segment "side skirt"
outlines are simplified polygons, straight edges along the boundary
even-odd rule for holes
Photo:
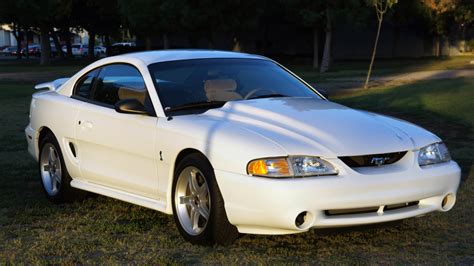
[[[115,189],[92,183],[84,181],[78,180],[71,180],[71,187],[92,192],[109,197],[127,202],[162,212],[169,214],[172,214],[166,212],[166,204],[163,202],[126,192]]]

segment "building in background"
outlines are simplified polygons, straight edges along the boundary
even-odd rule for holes
[[[0,47],[5,46],[16,46],[17,44],[15,36],[14,36],[12,31],[8,25],[1,25],[0,28]]]

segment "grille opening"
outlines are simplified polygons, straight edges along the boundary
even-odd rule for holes
[[[328,216],[334,216],[347,215],[360,214],[377,213],[380,207],[379,206],[375,206],[373,207],[353,208],[347,209],[343,209],[325,210],[325,215]],[[414,202],[410,202],[395,204],[387,205],[383,208],[384,212],[405,208],[418,205],[420,201],[412,201]]]
[[[414,206],[419,204],[419,201],[413,201],[415,202],[410,202],[398,204],[387,205],[384,207],[384,211],[387,211],[394,210],[407,207]]]
[[[366,207],[364,208],[360,208],[344,209],[326,210],[325,213],[328,216],[342,215],[359,214],[377,212],[379,208],[380,207]]]
[[[365,155],[355,156],[347,156],[339,157],[339,159],[343,161],[347,166],[352,167],[363,167],[380,166],[385,165],[392,164],[397,162],[405,156],[407,152],[403,151],[404,152],[399,152],[380,154]]]

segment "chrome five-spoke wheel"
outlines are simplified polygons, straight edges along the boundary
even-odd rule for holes
[[[211,207],[209,188],[203,173],[197,168],[193,166],[188,166],[179,174],[175,190],[175,199],[177,215],[184,230],[191,235],[198,235],[205,230],[209,220]]]
[[[57,150],[51,143],[46,143],[43,147],[41,152],[40,163],[40,171],[43,184],[45,190],[49,196],[55,196],[59,193],[61,184],[62,171],[61,166],[61,160]]]
[[[217,183],[213,167],[204,155],[197,153],[193,153],[186,156],[180,160],[176,168],[173,183],[172,195],[173,213],[175,221],[179,231],[184,238],[194,244],[206,245],[219,244],[231,244],[239,235],[236,227],[230,223],[227,217],[224,206],[224,202]]]

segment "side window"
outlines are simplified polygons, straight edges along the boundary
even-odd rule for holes
[[[103,67],[97,79],[94,94],[91,100],[107,105],[113,106],[117,102],[121,100],[133,98],[137,100],[144,105],[148,105],[146,103],[149,99],[143,78],[137,69],[129,65],[119,64],[114,64]]]
[[[81,98],[90,99],[91,97],[92,86],[99,71],[100,70],[96,69],[88,73],[79,79],[79,80],[76,84],[75,89],[73,95]]]

